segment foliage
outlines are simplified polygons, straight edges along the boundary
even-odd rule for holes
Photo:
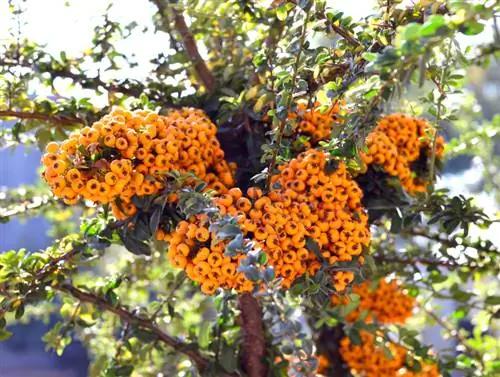
[[[486,189],[498,196],[498,155],[499,116],[484,121],[464,93],[467,73],[472,66],[487,67],[499,56],[498,1],[380,1],[370,17],[356,21],[321,0],[273,1],[188,1],[144,0],[139,2],[154,8],[154,33],[168,36],[170,46],[159,46],[146,80],[125,78],[121,70],[137,66],[133,56],[120,51],[120,44],[151,25],[123,24],[113,19],[111,2],[94,31],[90,47],[76,56],[48,53],[43,45],[25,38],[22,31],[23,16],[30,2],[10,0],[11,17],[17,25],[0,48],[0,117],[14,121],[0,131],[2,148],[37,147],[45,151],[40,185],[0,191],[0,222],[43,215],[51,221],[54,243],[43,251],[11,250],[0,254],[0,340],[11,338],[10,323],[59,313],[59,320],[43,339],[60,356],[75,337],[85,344],[91,357],[90,376],[292,376],[328,375],[449,376],[457,370],[468,376],[493,376],[499,374],[497,339],[500,299],[498,293],[499,249],[482,233],[497,226],[499,221],[469,198],[438,188],[435,181],[447,158],[468,154],[484,160]],[[453,339],[454,347],[437,351],[422,342],[420,329],[437,323],[444,337]],[[481,35],[488,24],[494,28],[494,40],[471,49],[458,42],[462,36]],[[356,357],[360,349],[385,368],[371,370]],[[437,307],[442,300],[454,301],[454,312],[444,315]],[[70,82],[73,88],[62,94],[55,87],[58,80]],[[473,321],[470,333],[460,326],[466,319]],[[99,94],[107,97],[105,106],[96,105]],[[87,89],[88,97],[75,93],[74,88]],[[43,89],[52,93],[46,98],[35,94]]]

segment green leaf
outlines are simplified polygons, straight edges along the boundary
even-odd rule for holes
[[[428,19],[425,24],[420,27],[420,36],[423,37],[427,37],[435,35],[438,30],[445,25],[445,20],[443,16],[441,15],[431,15]]]
[[[157,339],[156,335],[146,330],[139,329],[135,329],[137,330],[133,331],[133,336],[134,336],[141,341],[147,343],[151,342]]]
[[[500,296],[488,296],[485,300],[485,304],[490,305],[500,305]]]
[[[9,339],[12,335],[12,332],[8,331],[4,329],[0,329],[0,341],[4,341]]]
[[[359,332],[357,329],[351,328],[348,333],[348,336],[353,345],[360,345],[362,344],[362,340]]]
[[[391,220],[391,225],[390,232],[393,233],[398,233],[401,231],[403,223],[403,215],[400,209],[396,207],[396,210]]]
[[[323,263],[325,261],[323,256],[321,254],[320,248],[318,243],[312,238],[308,236],[306,238],[306,242],[305,246],[308,250],[313,252],[319,260],[319,261]]]
[[[154,236],[158,228],[163,210],[162,208],[156,208],[151,215],[149,223],[149,229],[152,236]]]
[[[466,35],[470,36],[479,34],[484,30],[485,26],[485,25],[476,21],[472,20],[463,25],[460,29],[460,33],[461,32],[465,35]]]
[[[375,53],[368,52],[364,52],[362,55],[363,59],[365,59],[367,61],[372,62],[376,60],[378,55]]]
[[[421,25],[416,23],[409,23],[403,30],[401,36],[404,40],[411,41],[419,40],[420,34]]]
[[[233,372],[237,369],[237,359],[233,349],[233,347],[228,347],[224,342],[224,344],[220,353],[219,358],[219,362],[226,372],[232,373]]]
[[[287,17],[287,13],[286,4],[282,4],[277,8],[276,13],[277,18],[281,21],[284,21]]]
[[[44,150],[46,145],[50,142],[52,138],[50,130],[45,128],[41,128],[36,131],[35,136],[37,143],[39,147],[42,152]]]
[[[198,341],[200,348],[205,349],[209,346],[211,338],[212,326],[211,322],[207,321],[203,321],[200,326]]]

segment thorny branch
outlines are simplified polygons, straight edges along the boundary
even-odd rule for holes
[[[181,37],[184,48],[184,50],[192,64],[198,77],[202,82],[208,92],[212,92],[214,90],[216,83],[216,78],[208,68],[200,54],[194,38],[187,25],[184,17],[181,12],[172,6],[171,10],[173,14],[175,28]],[[162,0],[152,0],[158,9],[161,16],[166,18],[167,6],[166,1]]]
[[[454,329],[451,325],[433,311],[428,309],[425,305],[418,305],[425,313],[425,314],[431,318],[451,336],[455,338],[464,348],[469,355],[478,360],[481,365],[482,369],[485,370],[484,360],[483,362],[482,356],[479,352],[467,344],[467,339],[460,333],[458,329]]]
[[[267,183],[266,187],[269,188],[271,183],[271,179],[276,166],[279,149],[282,143],[283,135],[287,120],[287,116],[284,116],[278,128],[276,136],[276,147],[274,151],[270,162],[268,168],[268,172]],[[301,57],[305,44],[307,32],[307,24],[309,20],[309,12],[306,13],[304,20],[301,34],[299,42],[299,48],[296,57],[293,69],[293,74],[291,84],[292,91],[296,86],[296,84]],[[285,108],[288,112],[291,106],[293,98],[293,93],[291,93],[287,101]]]
[[[76,117],[62,115],[39,113],[41,112],[32,112],[12,110],[0,110],[0,118],[13,117],[21,119],[38,120],[59,125],[68,126],[80,124],[85,124],[85,121]]]
[[[70,295],[82,302],[90,303],[116,315],[123,321],[130,324],[134,324],[144,329],[149,331],[157,337],[162,342],[171,347],[175,350],[189,357],[196,365],[199,370],[203,370],[209,365],[209,360],[202,356],[198,351],[190,349],[188,344],[167,334],[150,319],[142,318],[130,312],[122,306],[114,306],[103,298],[93,293],[86,292],[70,284],[66,284],[56,285],[54,288],[59,291]],[[223,372],[218,374],[222,377],[236,377],[236,374]]]

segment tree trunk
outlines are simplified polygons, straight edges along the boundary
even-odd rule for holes
[[[264,332],[264,328],[262,318],[262,310],[256,298],[251,295],[246,293],[239,296],[238,301],[238,305],[241,312],[240,317],[240,321],[243,335],[242,354],[242,364],[244,372],[250,377],[266,377],[268,373],[268,366],[265,361],[266,351],[266,344]]]
[[[317,340],[318,352],[328,358],[330,365],[323,373],[326,377],[347,377],[351,375],[342,358],[340,352],[340,341],[345,336],[342,325],[338,325],[334,327],[323,327]]]

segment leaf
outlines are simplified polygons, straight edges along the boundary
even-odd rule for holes
[[[324,169],[326,174],[330,174],[334,172],[338,169],[339,163],[339,161],[335,159],[331,158],[333,159],[329,159],[325,165],[325,169]]]
[[[485,300],[485,304],[494,306],[496,305],[500,305],[500,296],[488,296]]]
[[[48,143],[51,139],[52,138],[50,130],[45,128],[41,128],[36,131],[35,136],[39,149],[43,151]]]
[[[161,217],[163,211],[162,208],[156,208],[151,215],[149,222],[149,227],[150,233],[153,237],[154,236],[159,225]]]
[[[442,27],[445,26],[445,20],[443,16],[441,15],[431,15],[425,23],[425,24],[420,27],[420,36],[423,37],[427,37],[435,35],[438,30]]]
[[[148,244],[142,241],[140,241],[120,232],[120,238],[123,244],[126,248],[127,250],[136,255],[151,255],[151,250]]]
[[[229,223],[229,224],[224,225],[217,233],[217,238],[222,240],[223,239],[230,239],[235,237],[240,234],[241,234],[241,230],[237,225]]]
[[[4,329],[0,329],[0,341],[4,341],[9,339],[12,335],[12,332],[8,331]]]
[[[376,60],[378,55],[374,53],[368,52],[364,52],[362,55],[363,59],[365,59],[367,61],[372,62]]]
[[[233,348],[228,346],[224,343],[221,351],[219,357],[219,361],[220,365],[224,368],[225,371],[231,373],[235,371],[237,367],[237,360]]]
[[[212,324],[208,321],[203,321],[200,326],[199,334],[198,339],[198,343],[200,347],[200,348],[205,349],[209,346],[210,342],[211,335],[212,329]]]
[[[325,261],[323,256],[321,254],[320,248],[317,242],[312,238],[308,236],[306,238],[306,242],[305,246],[308,250],[313,252],[320,261],[321,262],[323,263]]]
[[[414,41],[419,39],[420,35],[420,33],[421,25],[416,23],[410,23],[403,29],[401,37],[406,40],[409,41]]]
[[[386,344],[382,343],[381,346],[382,350],[384,354],[388,360],[393,360],[394,358],[394,356],[391,351],[387,346]]]
[[[25,312],[25,308],[23,303],[21,303],[19,307],[16,309],[15,314],[15,319],[17,320],[21,319]]]
[[[276,10],[276,14],[277,18],[281,21],[284,21],[287,17],[287,13],[286,4],[281,4]]]
[[[156,335],[148,331],[140,329],[135,329],[137,330],[133,331],[133,336],[134,336],[141,341],[144,342],[148,343],[153,341],[157,339]]]
[[[461,32],[465,35],[466,35],[470,36],[479,34],[484,30],[485,26],[485,25],[476,21],[472,20],[461,26],[460,31]]]
[[[390,232],[393,233],[398,233],[401,231],[403,223],[403,215],[399,207],[397,207],[391,220],[391,225]]]
[[[348,331],[348,336],[351,342],[355,345],[360,345],[362,344],[362,340],[359,332],[357,329],[351,328],[349,332]]]

